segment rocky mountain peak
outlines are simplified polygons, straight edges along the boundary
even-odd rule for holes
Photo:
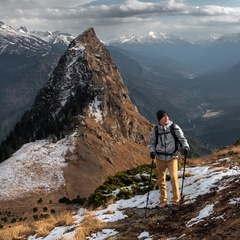
[[[25,113],[21,120],[16,126],[12,134],[3,142],[2,147],[7,146],[12,148],[20,143],[49,138],[56,141],[75,132],[71,148],[75,150],[66,156],[67,166],[65,169],[65,185],[62,190],[66,194],[71,197],[76,197],[76,193],[81,196],[87,196],[111,174],[149,162],[147,145],[148,143],[149,132],[152,126],[143,116],[141,116],[129,98],[128,91],[121,77],[119,70],[113,61],[108,51],[96,36],[93,28],[89,28],[79,36],[72,41],[65,53],[60,59],[58,64],[48,82],[37,94],[35,101],[30,110]]]
[[[22,26],[17,30],[20,32],[25,33],[29,33],[28,29],[24,26]]]
[[[128,91],[121,77],[119,70],[113,62],[108,51],[96,36],[92,27],[72,41],[68,49],[61,58],[51,77],[45,87],[40,90],[32,107],[25,117],[30,120],[33,127],[34,135],[38,135],[38,131],[44,123],[54,121],[64,121],[69,115],[74,116],[79,114],[83,116],[89,116],[104,127],[111,118],[111,125],[114,117],[118,123],[120,119],[127,122],[117,124],[119,127],[114,131],[114,135],[124,134],[124,136],[133,139],[137,139],[141,140],[141,134],[138,136],[132,136],[128,129],[132,123],[125,112],[124,106],[129,104],[128,109],[132,111],[136,114],[139,114],[135,106],[131,102],[128,95]]]

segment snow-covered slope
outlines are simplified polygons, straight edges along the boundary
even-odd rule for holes
[[[61,140],[55,143],[53,143],[47,140],[42,140],[26,144],[12,155],[12,157],[0,164],[0,180],[1,184],[0,193],[0,200],[4,201],[16,199],[30,193],[37,193],[40,191],[50,192],[59,188],[66,183],[63,174],[63,168],[67,166],[66,154],[73,151],[74,139],[75,134],[74,134]]]
[[[206,198],[206,194],[215,195],[223,193],[224,189],[227,191],[230,181],[239,184],[240,167],[226,168],[219,167],[212,165],[205,166],[186,168],[186,172],[187,176],[185,180],[184,189],[184,194],[187,194],[188,199],[181,208],[189,209],[195,217],[191,217],[190,212],[184,221],[180,216],[173,216],[172,224],[163,220],[168,217],[163,213],[156,212],[155,207],[159,202],[159,190],[150,191],[149,196],[149,202],[146,221],[144,223],[144,217],[146,204],[147,194],[134,196],[133,198],[120,200],[115,203],[109,205],[105,208],[100,210],[95,210],[91,212],[99,221],[106,223],[106,227],[100,231],[91,234],[87,239],[92,240],[108,239],[108,237],[113,236],[117,239],[124,239],[124,233],[131,227],[131,233],[128,234],[129,239],[146,239],[150,240],[157,239],[199,239],[197,235],[191,235],[188,231],[192,231],[203,223],[206,227],[212,222],[222,225],[227,224],[227,216],[225,211],[225,213],[218,210],[219,201],[222,200],[218,198],[205,200],[206,202],[203,207],[196,211],[192,209],[195,203],[200,198]],[[81,228],[81,223],[85,216],[90,214],[89,210],[81,208],[75,216],[77,220],[70,226],[57,227],[50,232],[48,236],[44,237],[31,236],[27,240],[58,240],[60,239],[69,240],[76,236],[78,228]],[[232,191],[232,197],[229,197],[226,207],[237,206],[240,204],[240,197],[236,197]],[[159,224],[165,227],[167,232],[158,232],[156,228]],[[175,231],[170,231],[168,227],[172,228],[177,222],[179,218],[179,227],[174,226]],[[230,161],[230,158],[218,159],[217,164],[223,161]],[[202,229],[203,239],[208,239],[203,227]],[[153,228],[149,232],[149,228],[152,224],[156,224],[155,233]],[[182,169],[179,172],[179,181],[181,185]],[[181,225],[183,229],[183,232],[176,231]],[[169,181],[166,186],[171,189]],[[124,221],[126,221],[126,227],[120,227],[124,225]],[[136,223],[133,215],[138,218]],[[167,194],[171,195],[169,189]],[[151,210],[153,213],[148,214]],[[129,227],[129,220],[131,223]],[[108,227],[112,225],[114,227]],[[158,220],[157,224],[155,222]]]

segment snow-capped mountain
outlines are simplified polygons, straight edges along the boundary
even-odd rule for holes
[[[206,69],[211,69],[209,70],[215,69],[226,70],[239,63],[240,61],[240,36],[239,32],[234,34],[226,34],[221,37],[220,37],[213,42],[206,48],[203,50],[196,60],[196,65],[203,67]]]
[[[240,61],[238,50],[240,47],[240,34],[226,34],[222,36],[215,36],[211,35],[205,36],[185,36],[178,34],[175,35],[159,32],[150,31],[148,34],[140,36],[124,36],[107,41],[108,45],[117,47],[145,57],[151,58],[161,62],[162,57],[171,59],[195,68],[204,69],[208,70],[214,68],[222,68],[225,61],[230,63],[228,66],[226,63],[226,67],[230,67],[231,65],[236,64]]]
[[[156,60],[160,60],[162,58],[169,58],[176,61],[185,62],[197,55],[202,51],[202,47],[197,45],[194,43],[184,40],[184,39],[170,34],[159,32],[150,31],[148,34],[140,36],[124,36],[117,39],[110,40],[106,43],[110,46],[113,46],[127,50],[143,56],[149,58],[149,57]]]
[[[47,81],[58,61],[74,37],[73,35],[61,33],[57,31],[53,33],[49,32],[44,33],[40,32],[30,32],[27,28],[22,26],[17,29],[15,29],[0,21],[0,70],[1,74],[0,83],[0,132],[0,141],[6,136],[25,111],[30,107],[35,97],[37,92]]]
[[[192,44],[184,40],[173,35],[161,32],[157,32],[151,31],[148,34],[144,35],[123,36],[107,41],[107,44],[111,45],[120,44],[187,44],[185,43]]]
[[[76,36],[72,35],[68,33],[62,33],[59,31],[55,31],[53,32],[49,31],[45,32],[37,31],[32,31],[31,34],[35,36],[39,37],[47,42],[49,42],[52,46],[57,45],[59,45],[68,46],[70,43]]]
[[[40,38],[36,37],[37,36],[30,35],[26,29],[23,32],[22,28],[16,30],[7,25],[2,22],[0,22],[0,54],[4,53],[13,54],[19,54],[25,51],[40,52],[45,52],[45,53],[50,50],[51,46],[46,42]]]
[[[231,44],[234,45],[240,45],[240,33],[234,33],[232,34],[225,34],[217,39],[212,45],[214,46],[221,45],[227,45],[225,44],[229,45]]]
[[[0,21],[0,54],[5,52],[10,53],[18,53],[26,50],[27,51],[31,50],[35,52],[43,52],[45,53],[53,48],[57,45],[62,45],[66,48],[75,37],[70,34],[65,34],[58,31],[52,32],[54,33],[48,32],[30,32],[27,28],[22,26],[17,29],[15,29],[7,25]]]
[[[212,34],[204,35],[185,35],[177,33],[175,34],[170,34],[162,32],[159,32],[151,31],[147,34],[143,35],[125,35],[114,38],[107,41],[106,44],[110,45],[121,44],[154,44],[158,43],[159,44],[191,44],[199,46],[205,46],[223,44],[239,44],[240,42],[240,34],[238,33],[227,34],[221,35],[210,35]]]
[[[27,28],[23,26],[22,25],[19,29],[18,27],[18,31],[24,33],[29,34],[29,32]]]

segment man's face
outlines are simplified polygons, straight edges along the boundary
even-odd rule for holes
[[[169,119],[168,115],[164,115],[159,121],[160,125],[164,126],[168,124],[169,123]]]

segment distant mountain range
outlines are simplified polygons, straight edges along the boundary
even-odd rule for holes
[[[170,35],[152,33],[146,37],[115,40],[108,43],[108,48],[120,69],[130,91],[130,95],[140,111],[152,121],[156,121],[155,111],[159,108],[165,108],[169,110],[172,118],[183,126],[187,134],[196,145],[197,150],[202,151],[206,149],[223,146],[231,143],[240,138],[240,128],[238,123],[240,119],[240,105],[238,89],[240,89],[240,72],[239,68],[240,60],[240,34],[231,34],[222,36],[206,45],[189,42]],[[207,146],[202,143],[207,143],[213,146]]]
[[[222,36],[215,37],[217,36],[212,35],[204,36],[197,36],[191,37],[183,35],[174,35],[162,32],[157,32],[151,31],[148,34],[144,35],[133,35],[123,36],[111,39],[106,42],[106,44],[121,43],[132,43],[136,44],[138,43],[149,44],[156,43],[163,44],[169,43],[174,44],[183,42],[197,45],[201,46],[205,46],[209,45],[213,42],[214,42]]]
[[[136,36],[126,37],[110,40],[106,43],[109,45],[118,47],[138,54],[144,56],[158,60],[163,57],[170,58],[174,60],[179,61],[193,67],[210,71],[224,68],[226,69],[239,62],[240,60],[239,54],[240,46],[240,33],[223,35],[218,38],[212,37],[205,39],[191,41],[168,34],[164,33],[149,32],[149,34],[144,36]]]
[[[30,107],[33,102],[38,90],[45,84],[56,65],[59,59],[67,48],[70,42],[75,37],[68,34],[64,34],[59,32],[50,33],[50,32],[45,33],[37,32],[30,33],[26,28],[22,27],[18,29],[14,29],[0,21],[0,73],[1,71],[0,80],[0,140],[6,137],[25,111]]]
[[[155,112],[160,108],[164,108],[168,110],[173,120],[179,123],[185,129],[186,133],[201,154],[208,153],[211,149],[232,143],[239,138],[239,130],[238,123],[240,119],[238,93],[239,85],[240,43],[239,39],[240,34],[231,34],[222,36],[218,38],[210,37],[204,41],[191,41],[178,37],[162,33],[152,32],[147,36],[114,39],[105,43],[121,73],[124,81],[127,85],[131,99],[143,115],[153,122],[156,122]],[[31,106],[38,91],[47,81],[61,56],[74,36],[57,32],[30,32],[24,27],[15,30],[1,22],[0,27],[0,54],[1,64],[0,69],[1,73],[0,82],[0,130],[0,140],[6,136],[27,109]]]
[[[62,33],[58,31],[53,32],[47,31],[48,32],[34,31],[30,32],[26,27],[22,27],[15,29],[0,21],[0,54],[7,53],[20,53],[23,51],[28,51],[29,49],[36,52],[41,51],[51,50],[55,51],[62,50],[66,51],[66,47],[76,36],[72,35],[68,33]]]

